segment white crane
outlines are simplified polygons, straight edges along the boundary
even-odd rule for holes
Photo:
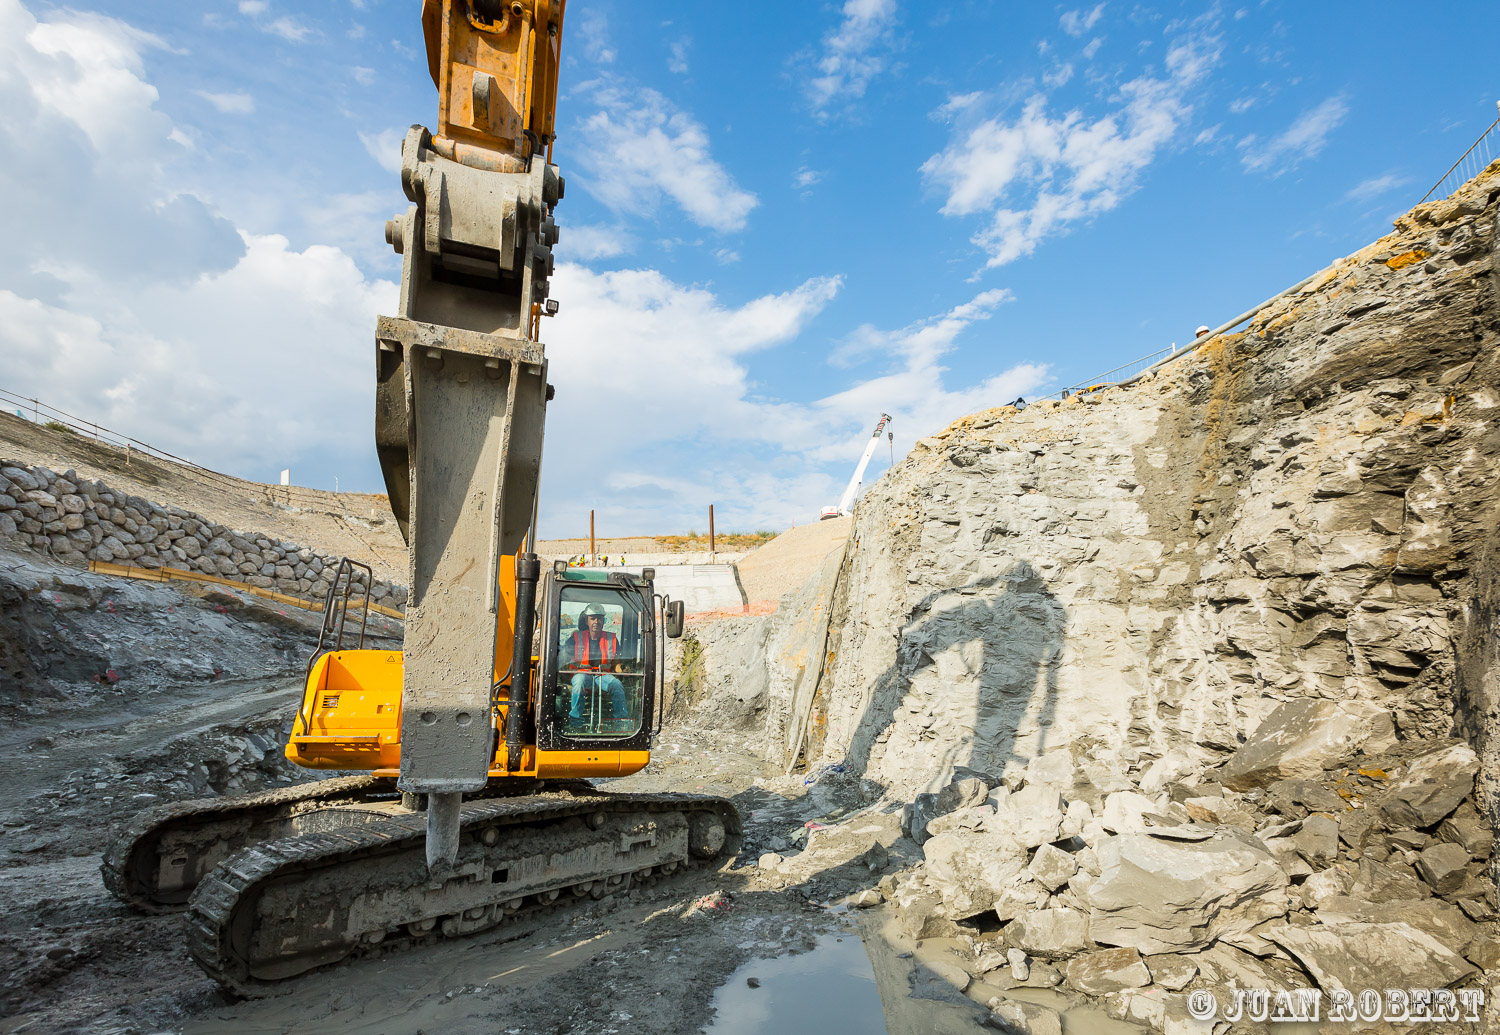
[[[822,508],[820,520],[849,516],[868,464],[880,440],[881,434],[892,419],[888,414],[882,413],[850,481],[837,505]]]

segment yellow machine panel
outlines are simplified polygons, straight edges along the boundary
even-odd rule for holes
[[[399,765],[399,740],[402,682],[402,655],[400,651],[351,650],[327,653],[314,663],[285,753],[290,761],[303,767],[319,769],[368,770]]]

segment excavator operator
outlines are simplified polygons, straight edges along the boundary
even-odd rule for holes
[[[580,714],[580,703],[586,688],[610,694],[614,718],[625,718],[629,714],[623,682],[612,673],[624,672],[619,660],[619,643],[616,634],[604,630],[605,612],[601,605],[595,603],[587,606],[579,616],[580,627],[564,642],[560,668],[576,670],[571,682],[571,702],[569,720],[573,723],[583,722],[585,717]]]

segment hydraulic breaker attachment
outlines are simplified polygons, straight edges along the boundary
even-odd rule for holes
[[[408,543],[410,595],[406,610],[399,788],[431,796],[428,818],[429,862],[451,862],[457,843],[458,795],[483,788],[497,747],[491,692],[511,668],[514,616],[498,585],[499,557],[517,552],[533,524],[547,399],[546,360],[537,332],[547,297],[557,231],[551,212],[563,194],[563,180],[541,150],[551,139],[562,4],[553,0],[425,0],[422,11],[429,61],[441,100],[438,134],[414,125],[403,143],[401,179],[410,207],[386,225],[387,240],[403,258],[399,315],[377,321],[376,445],[395,516]]]

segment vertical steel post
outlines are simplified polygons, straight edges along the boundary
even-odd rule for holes
[[[595,512],[591,508],[590,515],[590,523],[589,540],[590,546],[589,550],[590,558],[590,564],[594,563],[594,557],[596,552],[595,531]]]
[[[525,722],[531,666],[536,589],[540,571],[539,559],[534,553],[526,552],[516,559],[516,598],[514,647],[511,667],[509,699],[505,732],[507,751],[507,769],[513,773],[520,769],[525,738]]]
[[[714,506],[710,503],[709,510],[709,551],[711,555],[715,552],[715,535]]]

